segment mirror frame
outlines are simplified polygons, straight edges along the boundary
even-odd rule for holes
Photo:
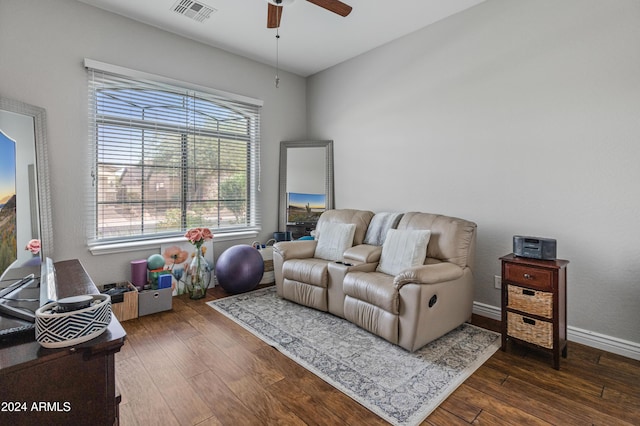
[[[35,160],[37,179],[37,190],[39,234],[41,245],[40,258],[44,259],[53,255],[53,240],[49,175],[46,113],[45,109],[7,98],[0,97],[0,110],[2,110],[31,117],[34,123],[35,153]]]
[[[280,232],[286,231],[287,223],[287,158],[289,149],[306,148],[320,147],[325,149],[326,168],[325,173],[325,185],[326,207],[327,210],[334,208],[334,175],[333,152],[333,140],[326,140],[314,141],[310,140],[308,141],[283,141],[280,143],[279,196],[279,220],[278,227]]]

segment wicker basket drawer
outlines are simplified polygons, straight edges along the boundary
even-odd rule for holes
[[[552,322],[536,320],[511,312],[507,312],[507,334],[515,338],[549,349],[553,348],[553,341]]]
[[[508,308],[528,313],[532,315],[536,315],[551,319],[553,312],[553,293],[533,290],[516,286],[508,285]]]

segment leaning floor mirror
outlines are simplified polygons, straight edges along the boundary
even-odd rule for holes
[[[294,239],[309,235],[315,227],[318,217],[323,211],[334,208],[333,141],[325,140],[323,141],[283,141],[280,145],[280,174],[279,197],[279,230],[290,232],[290,236]]]
[[[11,99],[0,97],[0,277],[12,268],[31,263],[39,263],[41,259],[52,256],[53,248],[47,146],[46,114],[44,109]],[[28,246],[33,239],[38,242],[32,243],[29,250]],[[39,251],[36,244],[40,244]]]

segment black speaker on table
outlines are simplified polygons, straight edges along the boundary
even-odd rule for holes
[[[519,236],[513,236],[513,252],[516,256],[544,260],[556,260],[557,244],[556,239],[526,236]]]

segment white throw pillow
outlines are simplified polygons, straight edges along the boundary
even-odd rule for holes
[[[377,271],[385,273],[394,276],[411,267],[418,266],[424,263],[428,244],[431,232],[428,230],[402,230],[390,229],[387,234],[386,238],[383,245],[381,256]]]
[[[323,225],[318,237],[318,242],[315,251],[314,257],[332,261],[334,261],[342,259],[344,251],[352,246],[356,227],[356,224],[331,223],[327,223]]]

